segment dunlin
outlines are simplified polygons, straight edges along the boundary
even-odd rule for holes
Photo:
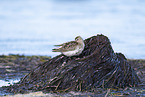
[[[81,54],[84,49],[85,45],[83,39],[82,40],[81,36],[77,36],[75,39],[75,41],[72,41],[64,43],[59,45],[54,45],[56,46],[60,46],[57,48],[52,49],[53,52],[60,52],[65,55],[68,56],[76,56]]]

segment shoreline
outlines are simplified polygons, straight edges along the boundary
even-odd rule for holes
[[[17,78],[15,77],[21,78],[25,76],[27,74],[33,69],[42,64],[45,62],[50,61],[48,60],[52,58],[48,56],[32,56],[16,55],[11,54],[9,55],[0,55],[0,80],[5,80],[12,79]],[[145,85],[145,59],[127,59],[127,60],[131,65],[133,69],[134,67],[134,69],[139,77],[143,85],[144,83]],[[71,93],[60,94],[52,93],[44,93],[40,91],[38,92],[34,92],[26,94],[20,94],[10,95],[6,95],[6,97],[16,97],[20,96],[20,97],[25,95],[25,96],[27,95],[32,96],[32,95],[34,96],[35,95],[44,97],[42,96],[64,96],[62,95],[67,96],[65,95],[72,96],[78,96],[76,95],[89,96],[94,95],[94,94],[87,92],[88,93],[75,92],[71,91]],[[103,93],[100,95],[104,95],[106,94],[108,90],[102,91],[103,90],[99,90]],[[140,89],[140,94],[143,91],[145,91],[145,89]],[[133,90],[129,90],[131,91],[129,93],[133,92]],[[145,93],[144,94],[145,96]]]
[[[18,55],[14,55],[10,54],[12,55],[0,55],[0,80],[3,79],[7,80],[8,79],[18,78],[22,77],[27,74],[33,69],[37,67],[39,65],[49,60],[51,58],[48,56],[30,56]]]

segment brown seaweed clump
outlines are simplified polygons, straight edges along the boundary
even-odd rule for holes
[[[111,44],[109,40],[106,36],[102,35],[98,35],[92,37],[85,40],[85,46],[84,50],[81,55],[77,56],[69,57],[62,55],[62,54],[53,58],[46,62],[40,65],[23,78],[20,82],[12,86],[10,86],[8,90],[15,93],[21,92],[22,93],[32,91],[40,91],[38,90],[47,91],[59,92],[64,91],[90,91],[99,87],[108,88],[124,88],[128,86],[133,87],[139,84],[140,81],[135,72],[131,66],[127,61],[124,55],[120,53],[114,53]]]

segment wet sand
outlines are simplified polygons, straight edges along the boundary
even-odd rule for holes
[[[110,95],[119,96],[145,96],[145,60],[143,59],[128,59],[128,61],[132,66],[138,75],[142,83],[139,86],[141,87],[133,88],[127,88],[118,90],[112,89],[102,89],[98,88],[94,93],[87,91],[89,92],[73,92],[73,91],[66,93],[44,93],[40,91],[41,92],[35,92],[27,94],[21,94],[11,95],[11,97],[15,97],[30,96],[28,97],[34,96],[38,96],[36,97],[42,96],[40,97],[49,96],[97,96],[95,95],[100,96]],[[4,55],[0,55],[0,80],[6,80],[18,78],[22,78],[23,77],[27,74],[32,70],[43,63],[49,61],[50,57],[48,56],[33,56],[15,55],[7,55],[9,56]],[[9,97],[10,97],[10,95],[6,96]]]

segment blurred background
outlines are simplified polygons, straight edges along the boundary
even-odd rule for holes
[[[145,59],[145,0],[0,0],[0,54],[4,54],[6,55],[10,54],[31,55],[40,55],[55,56],[60,53],[55,53],[51,52],[51,49],[54,48],[53,44],[59,44],[68,41],[74,40],[75,37],[79,35],[85,39],[98,34],[103,34],[107,36],[110,40],[113,48],[115,52],[121,52],[128,58],[141,59]]]

